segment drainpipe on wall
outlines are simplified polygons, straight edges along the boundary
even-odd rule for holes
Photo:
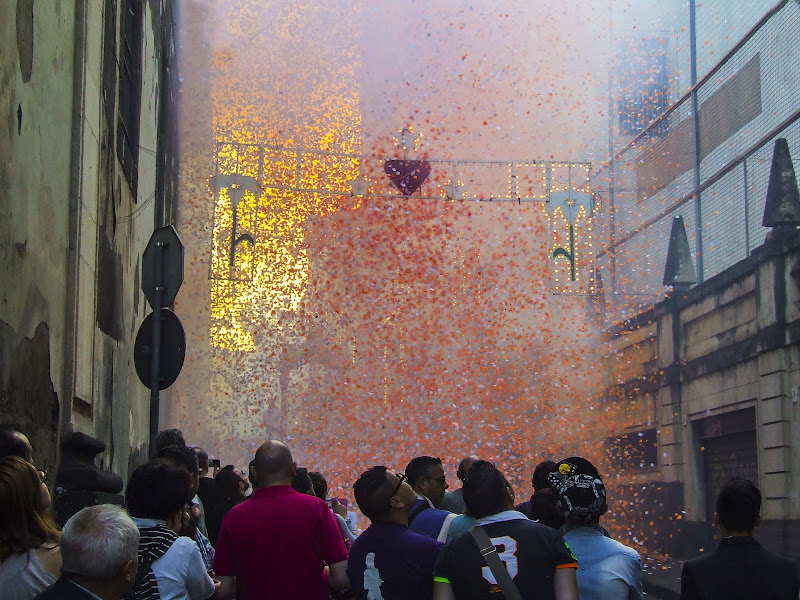
[[[696,274],[698,283],[704,281],[703,242],[702,229],[702,210],[700,186],[700,173],[701,155],[699,109],[697,90],[697,63],[696,32],[696,0],[689,0],[690,59],[692,127],[693,131],[694,163],[693,173],[694,177],[695,203],[695,234],[697,266]]]

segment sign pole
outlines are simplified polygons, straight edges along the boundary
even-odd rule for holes
[[[151,373],[150,428],[150,454],[154,454],[155,446],[155,440],[159,430],[159,418],[160,402],[159,398],[160,386],[160,357],[161,335],[161,314],[163,289],[163,256],[165,243],[160,241],[155,244],[153,324],[151,362]]]

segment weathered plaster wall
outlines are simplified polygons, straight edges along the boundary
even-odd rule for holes
[[[16,421],[32,439],[41,466],[55,472],[59,431],[82,431],[107,443],[98,464],[126,478],[130,468],[145,457],[149,428],[149,391],[138,381],[133,364],[133,347],[138,327],[149,311],[140,288],[141,255],[156,224],[157,207],[163,210],[164,197],[156,198],[156,176],[163,60],[174,60],[174,54],[165,54],[171,34],[171,3],[145,2],[143,23],[142,98],[138,191],[135,198],[116,154],[118,56],[121,3],[116,1],[112,36],[105,36],[107,0],[49,1],[18,0],[0,3],[0,289],[0,420]],[[115,42],[111,68],[106,70],[105,39]],[[104,76],[113,73],[110,103],[104,95]]]
[[[71,3],[22,1],[0,4],[0,195],[0,277],[2,292],[0,303],[0,343],[2,347],[2,380],[0,384],[0,413],[3,419],[16,421],[28,431],[36,448],[37,458],[45,468],[55,466],[56,448],[54,427],[58,422],[58,399],[62,392],[66,261],[68,242],[68,212],[74,10]]]

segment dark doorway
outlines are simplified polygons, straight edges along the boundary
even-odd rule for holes
[[[741,477],[749,480],[758,485],[759,479],[755,414],[755,408],[750,408],[707,418],[699,422],[699,443],[702,460],[706,515],[708,549],[716,547],[720,538],[719,531],[713,524],[713,518],[717,496],[723,485],[733,477]]]

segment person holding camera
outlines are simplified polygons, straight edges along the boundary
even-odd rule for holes
[[[210,512],[218,501],[218,493],[216,487],[215,477],[219,469],[220,465],[219,459],[210,459],[206,451],[199,447],[193,448],[198,460],[199,476],[199,482],[197,495],[204,508],[206,513]],[[213,474],[209,474],[209,470],[213,468]]]

